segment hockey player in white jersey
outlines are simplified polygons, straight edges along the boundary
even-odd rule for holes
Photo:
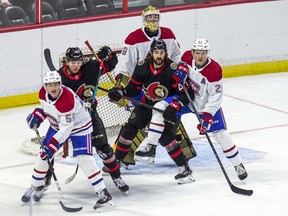
[[[205,133],[205,132],[212,133],[214,140],[221,145],[224,154],[234,167],[240,180],[247,178],[247,173],[244,167],[236,145],[234,143],[230,135],[227,131],[226,123],[221,105],[223,96],[223,88],[222,69],[219,64],[208,56],[210,49],[208,41],[205,39],[195,39],[192,50],[189,50],[184,53],[181,59],[189,65],[189,75],[187,80],[193,89],[195,96],[193,103],[202,120],[202,124],[196,125],[201,135]],[[177,112],[177,117],[183,114],[192,112],[194,111],[187,106],[182,107],[181,111]],[[169,120],[169,116],[164,114],[164,118]]]
[[[28,125],[31,129],[38,128],[43,121],[47,118],[50,122],[50,126],[43,141],[44,149],[41,149],[41,151],[35,162],[31,181],[31,185],[24,194],[21,199],[26,204],[33,196],[34,201],[38,201],[43,197],[43,193],[47,190],[44,183],[44,178],[49,168],[46,159],[52,159],[55,153],[62,147],[64,142],[69,138],[72,142],[73,148],[73,154],[77,159],[79,166],[90,181],[97,196],[97,200],[94,209],[95,209],[104,204],[110,204],[112,198],[106,188],[101,172],[92,155],[92,140],[91,142],[92,124],[91,117],[85,104],[71,89],[66,87],[61,84],[61,78],[57,71],[48,71],[43,78],[44,85],[39,92],[39,100],[42,108],[36,108],[27,118]]]

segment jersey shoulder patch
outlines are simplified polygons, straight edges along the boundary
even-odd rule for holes
[[[171,69],[176,70],[178,67],[177,63],[173,62],[170,64]]]
[[[138,66],[142,66],[145,62],[145,59],[140,60],[138,62]]]
[[[202,75],[206,77],[209,82],[216,82],[221,80],[222,78],[222,69],[220,65],[212,59],[211,60],[211,61],[209,65],[201,72]]]
[[[188,65],[192,67],[192,62],[193,58],[192,51],[190,50],[186,50],[188,51],[185,51],[181,58],[181,61],[183,61],[187,63]]]

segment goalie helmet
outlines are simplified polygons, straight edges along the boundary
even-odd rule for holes
[[[158,29],[159,28],[160,14],[159,10],[157,8],[150,5],[144,9],[141,16],[142,17],[142,21],[145,28],[149,29],[149,31],[154,32],[156,32]]]
[[[81,48],[75,47],[71,47],[67,49],[66,52],[66,57],[67,61],[82,61],[83,59],[83,55],[81,50],[79,49]]]
[[[193,44],[192,50],[205,50],[209,51],[210,49],[210,47],[208,41],[205,39],[196,39]]]
[[[48,71],[44,76],[43,83],[46,84],[50,83],[59,82],[61,85],[61,77],[57,71]]]

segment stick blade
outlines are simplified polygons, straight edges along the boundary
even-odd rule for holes
[[[59,201],[60,204],[63,210],[67,212],[78,212],[82,210],[84,208],[82,207],[74,208],[65,206],[62,201]]]
[[[234,193],[248,196],[251,196],[253,194],[253,190],[248,190],[236,187],[237,186],[231,185],[230,186],[231,189]]]
[[[46,48],[44,51],[44,54],[45,60],[49,69],[52,71],[55,71],[56,69],[52,61],[50,49]]]

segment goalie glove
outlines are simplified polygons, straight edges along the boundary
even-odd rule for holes
[[[210,113],[204,112],[203,113],[203,119],[202,124],[203,125],[199,124],[197,126],[198,131],[199,129],[200,135],[202,135],[209,131],[210,127],[213,123],[214,121],[213,117]]]
[[[48,156],[51,159],[55,153],[56,152],[58,151],[59,147],[59,145],[57,141],[52,137],[50,141],[45,145],[44,144],[44,149],[42,149],[42,151],[40,155],[41,158],[44,159]]]
[[[175,101],[173,101],[173,102],[169,104],[167,108],[165,110],[163,114],[163,118],[169,122],[171,122],[175,123],[176,121],[176,115],[177,111],[179,111],[182,107],[182,106],[181,102]]]
[[[97,54],[97,55],[99,58],[100,59],[106,61],[110,60],[112,57],[112,52],[111,48],[107,46],[104,46],[100,48]]]
[[[28,125],[32,130],[34,127],[38,128],[45,119],[46,118],[46,114],[44,113],[43,109],[39,108],[36,108],[32,113],[28,115],[26,119]]]

